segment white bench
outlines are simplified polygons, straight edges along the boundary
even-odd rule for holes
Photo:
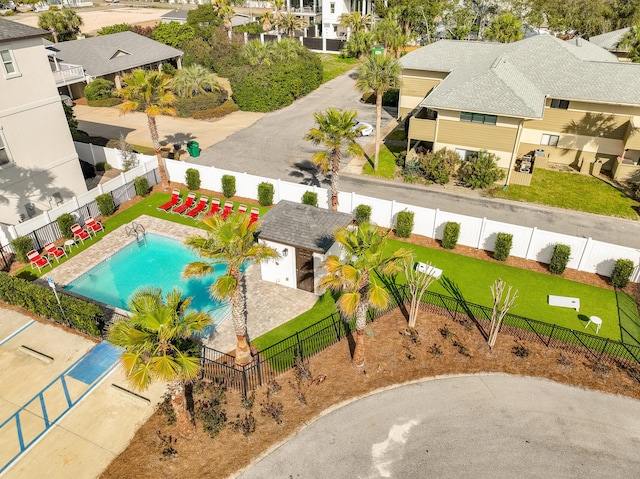
[[[440,278],[443,272],[442,270],[430,265],[420,262],[416,262],[416,271],[429,275],[436,279],[436,280]]]
[[[580,298],[568,297],[562,296],[548,295],[548,304],[552,306],[557,306],[571,308],[579,312],[580,304]]]

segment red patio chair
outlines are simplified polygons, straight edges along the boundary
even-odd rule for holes
[[[167,202],[157,207],[158,210],[167,211],[169,210],[178,204],[180,200],[180,191],[176,189],[174,189],[172,193],[171,199]]]
[[[209,210],[205,215],[206,216],[214,215],[219,213],[220,209],[220,200],[216,198],[214,198],[211,203]]]
[[[243,204],[239,205],[237,212],[240,214],[246,213],[247,211],[247,206]]]
[[[193,218],[197,217],[201,212],[205,210],[208,204],[209,199],[208,196],[201,196],[196,206],[185,213],[185,216]]]
[[[82,229],[78,223],[75,224],[71,226],[71,230],[74,236],[74,239],[80,239],[83,244],[85,239],[90,239],[90,234],[88,233],[83,229]]]
[[[249,223],[250,225],[257,221],[259,218],[259,210],[256,208],[252,208],[251,210],[250,217],[250,221]]]
[[[99,231],[104,231],[104,228],[102,224],[94,219],[92,216],[90,216],[86,218],[85,223],[87,230],[90,234],[93,233],[97,235],[98,230]]]
[[[174,207],[171,211],[172,213],[181,214],[183,213],[192,207],[195,201],[196,195],[196,193],[192,192],[190,192],[187,197],[184,203],[178,206]]]
[[[224,208],[221,214],[222,218],[226,220],[233,210],[233,202],[231,201],[226,201],[224,205]]]
[[[30,262],[31,267],[37,267],[38,271],[41,272],[41,268],[51,264],[47,258],[40,255],[35,249],[26,254]]]
[[[50,259],[55,259],[59,264],[59,258],[63,256],[66,256],[66,252],[61,248],[55,246],[54,243],[49,243],[44,246],[44,249]]]

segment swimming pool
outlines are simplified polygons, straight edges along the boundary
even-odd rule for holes
[[[208,288],[225,270],[225,264],[216,265],[213,273],[201,278],[182,279],[181,275],[185,265],[191,262],[200,260],[199,256],[177,240],[153,233],[146,233],[143,239],[133,242],[71,282],[65,289],[80,295],[123,309],[127,309],[127,300],[135,290],[142,286],[152,286],[161,288],[164,294],[175,288],[181,289],[184,297],[192,297],[191,308],[209,313],[216,324],[222,321],[228,314],[229,308],[228,304],[216,300],[210,297]]]

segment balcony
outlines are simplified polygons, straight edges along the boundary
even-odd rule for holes
[[[85,81],[85,74],[82,66],[62,63],[57,64],[58,69],[52,72],[56,83],[57,87],[73,84]]]
[[[408,138],[412,140],[419,140],[432,142],[435,141],[435,135],[436,123],[435,119],[426,119],[415,117],[411,117],[409,124],[409,129]]]

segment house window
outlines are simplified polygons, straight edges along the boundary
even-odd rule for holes
[[[543,134],[542,137],[540,145],[556,146],[558,145],[559,137],[558,135]]]
[[[0,167],[10,163],[10,159],[7,147],[4,139],[2,133],[1,129],[0,131]]]
[[[10,49],[2,49],[0,52],[0,60],[2,64],[3,68],[3,73],[5,78],[9,78],[19,76],[20,74],[17,68],[17,65]]]
[[[336,3],[332,2],[330,4],[330,12],[331,14],[335,14],[335,4]]]
[[[460,117],[460,121],[492,125],[496,125],[497,121],[497,115],[491,115],[478,113],[466,112],[461,112]]]
[[[569,105],[569,101],[567,100],[553,99],[552,98],[550,106],[551,108],[562,109],[568,109]]]

